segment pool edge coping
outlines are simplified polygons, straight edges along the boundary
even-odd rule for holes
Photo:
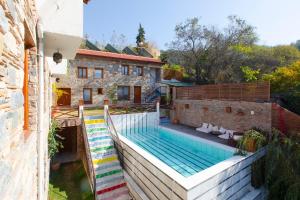
[[[119,135],[119,139],[142,156],[166,175],[175,181],[186,190],[188,191],[211,178],[216,175],[251,156],[254,153],[248,153],[247,156],[240,156],[236,155],[218,163],[199,172],[195,174],[188,177],[185,177],[151,154],[137,145],[136,144],[120,134]],[[180,134],[185,134],[190,137],[194,138],[203,142],[207,142],[211,144],[235,152],[236,148],[231,147],[212,141],[192,135],[188,134],[183,131],[182,132],[168,128],[159,126],[160,128],[167,129],[177,132]]]

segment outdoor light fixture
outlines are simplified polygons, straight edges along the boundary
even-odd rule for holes
[[[58,50],[57,53],[56,51],[53,55],[53,61],[57,64],[61,63],[62,61],[62,57],[63,57],[61,53],[60,54]]]

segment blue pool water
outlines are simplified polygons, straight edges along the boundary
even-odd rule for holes
[[[197,173],[205,169],[229,158],[233,156],[233,152],[217,146],[212,144],[209,144],[204,141],[196,140],[192,137],[183,134],[179,134],[176,132],[169,129],[159,128],[149,128],[145,129],[133,129],[121,131],[121,134],[145,150],[150,153],[185,177],[187,177]]]

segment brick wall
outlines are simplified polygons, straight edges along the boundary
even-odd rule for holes
[[[130,86],[130,101],[122,101],[118,103],[133,103],[134,97],[134,86],[142,86],[142,101],[147,93],[153,88],[156,84],[152,82],[150,75],[150,70],[160,67],[156,65],[137,63],[133,62],[119,61],[113,61],[101,59],[79,56],[77,56],[75,60],[70,61],[68,71],[66,75],[55,75],[55,77],[60,78],[59,83],[56,83],[57,88],[71,88],[71,102],[72,106],[77,106],[79,101],[79,100],[83,98],[83,88],[92,88],[93,104],[102,104],[104,99],[107,98],[107,90],[114,84],[125,86]],[[77,67],[88,67],[88,78],[86,79],[77,78]],[[104,72],[104,76],[103,79],[94,79],[94,68],[103,68]],[[135,75],[135,66],[144,66],[144,76],[139,76]],[[130,75],[121,75],[121,64],[129,65],[129,69]],[[96,92],[98,88],[103,88],[104,95],[100,95]],[[53,101],[54,105],[56,104],[56,101]]]
[[[24,69],[24,49],[30,46],[37,46],[35,40],[35,33],[36,17],[34,1],[28,0],[23,1],[7,0],[0,0],[0,95],[0,170],[1,174],[0,179],[0,193],[1,199],[28,199],[32,200],[37,199],[37,172],[37,128],[38,96],[38,80],[37,49],[33,47],[29,49],[28,61],[29,65],[29,130],[26,136],[23,130],[24,118],[24,110],[23,106],[24,102],[23,91]],[[47,164],[47,152],[44,148],[45,162],[45,167]],[[47,188],[47,170],[44,179],[45,177],[45,192]],[[48,130],[47,123],[44,128]],[[47,138],[46,132],[44,137]]]
[[[223,126],[224,128],[239,131],[244,131],[249,129],[253,127],[257,127],[267,131],[271,129],[271,103],[258,103],[252,102],[232,101],[208,100],[175,100],[175,110],[171,111],[171,116],[172,120],[176,118],[180,121],[178,122],[189,126],[197,127],[201,126],[201,123],[211,123],[219,126]]]

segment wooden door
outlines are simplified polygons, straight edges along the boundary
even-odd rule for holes
[[[141,86],[134,86],[134,103],[140,104],[141,102]]]
[[[92,104],[92,89],[90,88],[84,88],[83,91],[83,98],[84,104]]]
[[[58,89],[57,96],[58,96],[57,103],[58,106],[70,106],[71,104],[71,88],[58,88],[57,91]]]

